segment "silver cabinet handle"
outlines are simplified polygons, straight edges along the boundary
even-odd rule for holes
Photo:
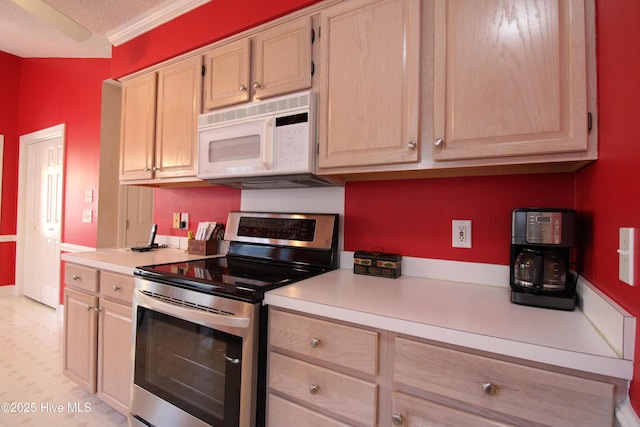
[[[93,308],[96,313],[98,313],[102,311],[103,310],[96,307],[94,308]]]
[[[151,169],[154,171],[159,171],[160,169],[159,167],[155,166]]]
[[[90,311],[94,308],[92,306],[88,305],[87,306],[87,311]]]
[[[319,392],[320,388],[321,387],[317,384],[312,384],[309,386],[309,390],[310,394],[315,395]]]
[[[116,285],[114,285],[112,289],[114,289],[112,290],[116,292],[119,291],[121,289],[120,286]]]
[[[486,382],[482,384],[482,390],[485,395],[491,396],[495,395],[498,390],[498,386],[490,382]]]
[[[402,415],[400,414],[393,414],[391,418],[392,420],[393,425],[397,426],[401,426],[404,424],[404,420]]]
[[[241,84],[239,88],[239,91],[242,92],[246,92],[247,88],[244,84]]]
[[[73,275],[72,278],[75,282],[76,281],[80,279],[81,278],[77,275]]]
[[[148,167],[145,167],[144,170],[146,172],[148,172],[152,170]]]
[[[314,348],[316,348],[320,343],[320,339],[313,337],[315,338],[311,338],[310,342],[310,346]]]
[[[261,84],[260,83],[256,81],[256,82],[253,83],[253,89],[257,89],[261,88]]]
[[[444,140],[441,138],[437,138],[434,142],[434,146],[437,147],[442,147],[444,143]]]
[[[408,144],[408,148],[411,149],[415,149],[417,146],[417,142],[412,140]]]

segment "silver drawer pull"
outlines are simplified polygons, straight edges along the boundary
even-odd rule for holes
[[[318,394],[319,390],[320,390],[320,386],[317,384],[312,384],[309,386],[309,390],[310,394],[314,395]]]
[[[118,291],[121,289],[120,286],[116,285],[113,286],[113,291],[117,292]]]
[[[320,339],[313,337],[310,341],[310,346],[314,348],[316,348],[320,343]]]
[[[413,140],[408,143],[408,148],[410,149],[414,149],[418,146],[417,145],[416,141],[413,141]]]
[[[81,278],[77,275],[73,275],[72,278],[75,282],[76,281],[80,279]]]
[[[401,426],[404,424],[404,420],[402,415],[400,414],[393,414],[391,418],[392,418],[392,421],[393,425],[397,426]]]
[[[89,305],[87,305],[87,311],[89,311],[93,309],[93,307]]]
[[[486,382],[482,384],[482,390],[485,395],[491,396],[495,395],[498,390],[498,386],[490,382]]]
[[[95,307],[94,310],[97,314],[98,313],[102,311],[102,309],[98,309],[100,308]]]
[[[442,147],[444,143],[444,140],[441,138],[437,138],[434,142],[434,146],[437,147]]]

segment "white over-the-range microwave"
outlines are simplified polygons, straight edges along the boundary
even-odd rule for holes
[[[198,177],[213,183],[248,189],[255,188],[287,188],[337,185],[336,181],[316,176],[316,95],[311,90],[210,112],[199,116],[198,137]]]

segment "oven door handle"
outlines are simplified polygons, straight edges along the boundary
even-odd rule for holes
[[[163,301],[149,296],[136,289],[135,296],[136,301],[153,310],[160,311],[166,314],[206,326],[213,328],[222,327],[248,328],[252,319],[245,317],[240,317],[228,315],[222,315],[185,307],[169,303]]]

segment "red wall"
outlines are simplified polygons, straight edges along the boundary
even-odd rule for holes
[[[584,250],[584,276],[636,316],[640,317],[640,258],[640,244],[636,244],[635,288],[618,281],[618,227],[636,227],[636,242],[640,242],[640,178],[636,175],[640,169],[640,111],[637,104],[640,97],[640,56],[637,51],[640,38],[640,3],[636,0],[616,0],[615,2],[597,1],[598,71],[599,118],[599,160],[578,173],[576,179],[577,209],[586,216],[591,227]],[[630,398],[635,409],[640,412],[640,374],[635,374],[636,379],[631,383]],[[640,371],[640,328],[636,330],[635,373]]]
[[[408,256],[500,264],[509,264],[509,249],[511,230],[511,213],[514,208],[525,207],[547,207],[574,208],[574,174],[548,174],[541,175],[503,176],[347,183],[345,194],[345,211],[344,240],[345,250],[349,251],[378,249]],[[472,249],[452,248],[452,219],[472,219]],[[550,188],[554,191],[539,191]]]
[[[62,242],[95,247],[97,235],[96,223],[82,224],[82,209],[93,208],[84,202],[84,190],[89,189],[96,190],[98,185],[100,134],[100,115],[102,82],[109,78],[110,66],[110,59],[22,59],[19,94],[20,100],[19,109],[18,132],[22,135],[66,122],[65,180]]]
[[[18,169],[17,164],[18,151],[17,138],[18,102],[19,97],[18,88],[20,72],[20,58],[0,51],[0,134],[4,135],[4,146],[2,175],[2,199],[0,217],[0,235],[16,235],[16,210]],[[14,284],[15,280],[15,242],[0,242],[0,286]]]
[[[196,232],[198,222],[211,221],[219,222],[226,224],[228,211],[240,209],[240,190],[224,187],[205,187],[201,188],[163,189],[156,189],[154,195],[154,222],[158,224],[158,234],[186,237],[188,230],[172,229],[172,212],[184,212],[189,213],[189,230]]]

